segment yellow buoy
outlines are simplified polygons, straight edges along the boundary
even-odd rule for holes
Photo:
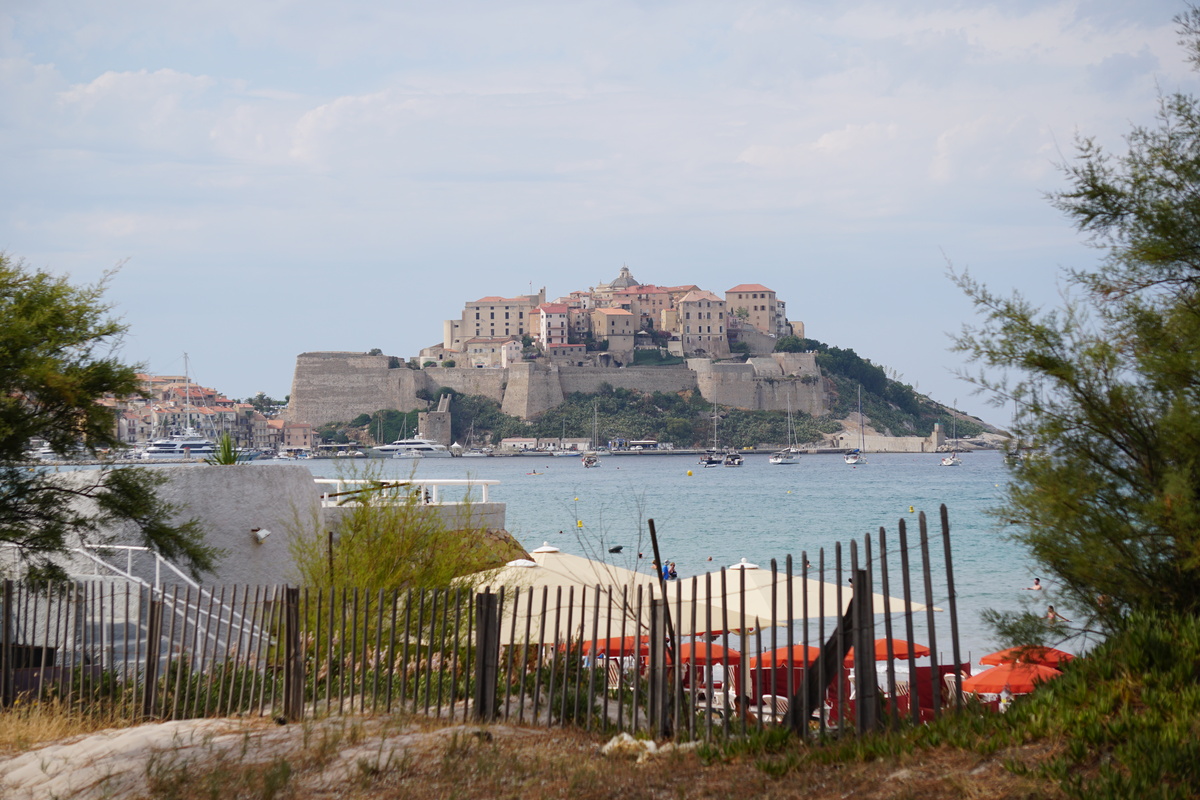
[[[694,473],[690,470],[688,470],[687,473],[688,476],[692,476],[693,474]]]
[[[911,504],[909,508],[909,513],[914,513],[914,508]]]
[[[577,520],[577,527],[579,528],[583,528],[583,524],[582,520]]]

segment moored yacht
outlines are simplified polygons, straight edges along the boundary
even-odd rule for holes
[[[217,445],[211,440],[200,435],[195,428],[188,427],[183,434],[176,434],[164,439],[160,439],[150,442],[142,452],[142,459],[185,459],[204,458],[214,455]]]
[[[372,448],[371,455],[375,457],[387,457],[399,459],[414,458],[450,458],[452,454],[447,446],[429,440],[420,438],[413,438],[399,440]]]

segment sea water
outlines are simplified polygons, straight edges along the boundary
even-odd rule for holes
[[[816,577],[824,551],[825,581],[835,581],[834,552],[839,542],[843,549],[843,584],[849,578],[850,542],[856,540],[860,558],[864,557],[863,540],[869,533],[879,592],[878,530],[885,528],[891,596],[902,596],[897,524],[906,521],[913,599],[923,603],[925,595],[919,548],[919,513],[925,512],[929,530],[934,604],[945,610],[935,615],[936,644],[944,662],[950,659],[949,599],[939,508],[947,506],[962,655],[973,658],[999,648],[979,619],[983,609],[1013,609],[1043,599],[1025,590],[1037,573],[1025,552],[1007,537],[1004,523],[986,512],[998,506],[1008,475],[1000,452],[981,451],[963,454],[961,467],[941,467],[939,454],[868,454],[868,464],[850,467],[837,455],[803,456],[796,465],[770,465],[765,454],[748,454],[743,467],[701,467],[694,456],[637,454],[602,457],[601,467],[585,469],[579,459],[544,456],[363,461],[315,460],[307,462],[316,477],[351,477],[352,470],[377,469],[386,478],[471,478],[497,480],[488,499],[506,504],[506,527],[527,550],[548,543],[564,551],[651,574],[654,566],[647,521],[653,519],[663,560],[675,563],[680,580],[746,560],[768,570],[774,558],[782,572],[787,554],[792,554],[795,574],[802,574],[802,552],[812,564],[809,577]],[[915,639],[928,642],[925,614],[915,614]],[[896,616],[896,637],[903,638],[903,622]]]

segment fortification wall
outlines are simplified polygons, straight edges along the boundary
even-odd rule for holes
[[[695,373],[681,365],[677,367],[636,367],[591,369],[584,367],[560,367],[560,384],[564,396],[575,392],[597,393],[605,382],[615,388],[623,388],[646,393],[657,391],[676,392],[695,390],[697,386]]]
[[[697,389],[706,401],[744,409],[781,411],[787,408],[817,416],[825,414],[828,406],[813,354],[775,354],[753,358],[745,364],[715,364],[709,359],[690,359],[685,367],[636,367],[608,368],[549,365],[535,362],[515,364],[506,369],[453,368],[433,367],[421,370],[388,367],[388,357],[345,352],[304,353],[298,357],[286,419],[319,425],[348,420],[389,407],[404,411],[425,408],[426,402],[417,395],[432,393],[444,386],[465,394],[481,395],[499,402],[504,412],[526,420],[557,406],[572,392],[595,393],[605,384],[641,392],[679,392]],[[800,379],[813,376],[807,383]]]
[[[810,353],[777,353],[770,356],[752,358],[744,364],[715,363],[707,359],[688,359],[687,366],[696,373],[699,390],[705,399],[714,403],[746,409],[784,411],[790,406],[794,411],[820,416],[827,414],[828,404],[814,355]],[[807,383],[803,379],[807,376],[813,377]]]
[[[504,398],[506,381],[508,380],[508,370],[499,368],[454,368],[434,367],[412,372],[414,381],[429,392],[435,392],[438,388],[445,386],[464,394],[481,395],[502,403]],[[417,399],[414,394],[409,401],[411,405],[398,409],[405,410],[424,406],[424,401]]]
[[[333,421],[347,421],[363,413],[371,413],[382,408],[399,408],[398,377],[411,372],[408,368],[388,369],[388,356],[373,356],[362,353],[344,352],[312,352],[298,355],[292,386],[290,403],[284,417],[290,421],[307,422],[317,426]]]

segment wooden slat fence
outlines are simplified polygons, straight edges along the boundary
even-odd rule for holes
[[[659,585],[514,588],[478,592],[468,588],[396,591],[275,586],[172,587],[166,590],[98,577],[58,585],[3,581],[0,698],[5,709],[21,701],[53,699],[75,713],[107,713],[124,718],[173,719],[240,714],[297,719],[335,714],[408,713],[462,720],[498,720],[546,726],[570,724],[597,731],[638,730],[690,739],[744,733],[749,727],[783,723],[802,733],[867,732],[887,725],[928,720],[963,702],[961,692],[942,688],[962,682],[948,516],[941,507],[944,582],[935,587],[930,538],[922,513],[918,541],[910,545],[904,521],[898,526],[899,596],[892,598],[891,545],[884,530],[850,543],[848,565],[840,544],[810,567],[808,553],[770,565],[771,608],[791,609],[774,626],[747,619],[746,586],[734,569]],[[882,675],[871,658],[860,658],[852,675],[842,664],[848,650],[871,655],[878,638],[914,640],[914,593],[924,605],[931,666],[919,668],[910,654],[906,681],[897,681],[896,659],[888,658]],[[842,615],[849,579],[884,596],[882,615],[867,602],[852,602]],[[947,628],[953,656],[949,667],[938,665],[937,623]],[[837,586],[832,604],[821,591],[810,601],[806,578]],[[751,666],[736,655],[782,650],[786,655]],[[800,646],[820,647],[820,656],[808,661]],[[931,610],[938,597],[948,606],[948,616]]]

